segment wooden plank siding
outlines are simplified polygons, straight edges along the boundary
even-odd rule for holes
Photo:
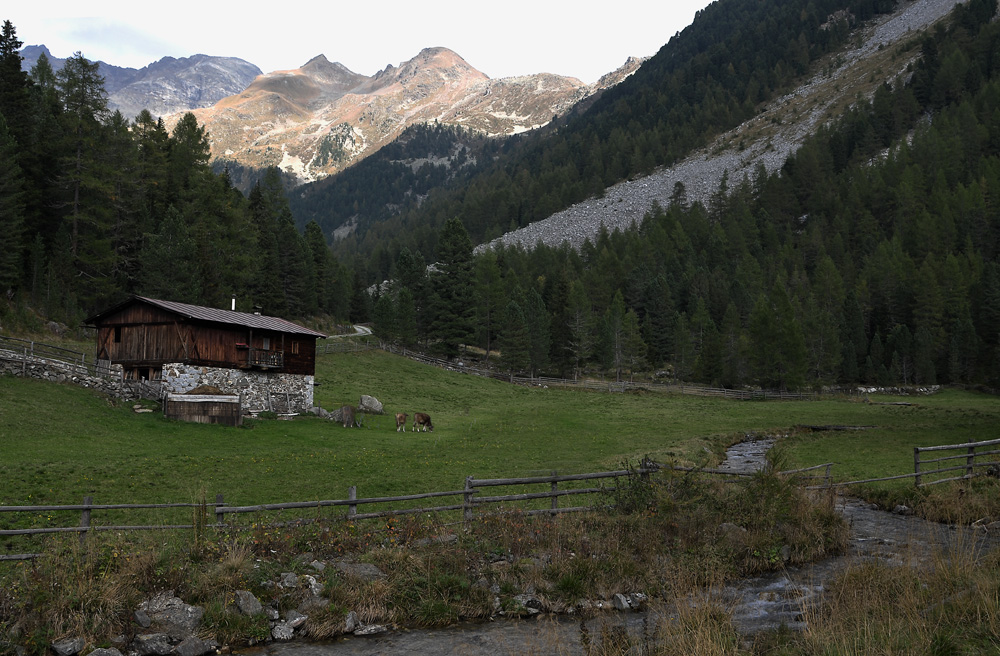
[[[179,314],[138,300],[112,309],[92,320],[97,330],[98,359],[122,364],[127,372],[143,372],[173,362],[214,367],[244,369],[257,368],[300,375],[315,375],[316,340],[318,335],[287,322],[278,323],[303,332],[286,332],[230,322],[207,321]],[[253,358],[257,365],[251,364],[251,350],[257,357]]]

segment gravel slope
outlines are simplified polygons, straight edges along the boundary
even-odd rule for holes
[[[840,54],[838,68],[817,74],[797,90],[772,102],[761,114],[719,138],[708,148],[698,152],[671,168],[661,170],[647,177],[620,183],[606,190],[604,198],[588,200],[478,247],[477,252],[499,243],[530,248],[540,241],[546,245],[557,246],[566,241],[576,249],[587,239],[597,235],[602,224],[610,231],[638,225],[654,203],[667,207],[676,183],[683,183],[688,202],[705,201],[717,190],[724,173],[728,172],[731,186],[746,177],[752,179],[759,164],[770,173],[780,168],[788,156],[798,148],[805,136],[813,132],[830,110],[845,97],[854,97],[860,86],[871,86],[870,81],[862,80],[860,68],[865,59],[888,49],[883,47],[911,37],[949,13],[959,0],[917,0],[902,3],[896,12],[859,28],[860,46]],[[909,61],[891,63],[896,68],[885,72],[885,79],[890,80],[902,73]],[[745,134],[755,135],[745,149],[740,151],[735,146]],[[809,111],[799,111],[788,120],[788,108],[792,105]]]

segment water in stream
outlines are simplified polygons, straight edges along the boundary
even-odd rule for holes
[[[990,537],[922,520],[916,517],[881,511],[855,499],[839,496],[835,503],[852,527],[848,554],[800,567],[788,567],[781,571],[740,581],[712,593],[712,599],[730,610],[736,627],[745,635],[785,625],[793,629],[805,627],[801,609],[824,593],[824,582],[830,580],[844,567],[860,558],[872,558],[898,563],[929,559],[961,542],[978,541],[981,547],[997,546],[1000,541],[994,537],[989,545],[984,542]],[[614,631],[626,631],[634,638],[642,636],[661,619],[650,612],[635,613],[613,613],[588,620],[583,625],[578,617],[559,617],[467,623],[443,629],[392,631],[368,637],[349,637],[326,643],[293,642],[275,643],[248,651],[255,656],[373,656],[377,654],[414,654],[420,656],[488,656],[512,654],[586,654],[584,630],[591,636],[600,636],[602,624]],[[767,452],[774,440],[749,438],[729,448],[726,461],[718,468],[740,472],[756,471],[765,465]]]

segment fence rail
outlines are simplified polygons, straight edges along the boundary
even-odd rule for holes
[[[0,506],[0,517],[7,513],[80,512],[80,525],[37,528],[13,528],[0,530],[0,536],[40,536],[63,533],[79,533],[81,541],[91,531],[116,531],[191,529],[201,528],[238,529],[236,519],[240,514],[289,511],[318,510],[333,507],[346,507],[346,513],[330,517],[349,521],[424,513],[428,514],[461,511],[463,521],[470,521],[485,506],[550,500],[548,507],[521,508],[527,515],[575,512],[596,508],[597,502],[571,506],[560,506],[560,499],[617,492],[620,478],[647,477],[661,470],[736,477],[755,475],[751,472],[681,466],[644,461],[639,468],[561,475],[554,471],[548,475],[510,478],[477,479],[473,476],[466,477],[464,489],[382,497],[358,498],[356,485],[348,488],[347,498],[236,506],[227,505],[222,494],[217,495],[214,502],[190,503],[95,504],[91,497],[85,497],[82,504],[30,506]],[[999,455],[1000,450],[986,448],[1000,445],[1000,439],[962,444],[914,448],[915,473],[852,481],[833,482],[831,476],[832,463],[779,472],[780,476],[793,477],[804,482],[810,479],[822,478],[823,484],[802,486],[811,490],[832,489],[852,485],[914,477],[917,486],[971,478],[979,468],[995,467],[1000,474],[1000,462],[994,460],[975,462],[976,458]],[[195,521],[189,524],[94,525],[91,521],[93,511],[129,511],[167,509],[194,509]],[[455,498],[456,502],[443,505],[396,507],[364,513],[358,513],[358,507],[376,504],[389,505],[447,497]],[[964,469],[965,475],[926,482],[921,481],[922,476]],[[963,459],[963,465],[923,471],[920,465]],[[962,449],[962,454],[921,460],[921,453]],[[571,487],[565,484],[614,479],[614,486]],[[0,561],[38,558],[38,553],[0,554]],[[532,488],[511,493],[482,494],[486,488]],[[214,513],[215,523],[208,523],[208,517]]]
[[[982,448],[1000,446],[1000,439],[961,444],[945,445],[926,447],[914,447],[914,477],[916,486],[932,485],[955,480],[971,479],[976,475],[975,470],[979,468],[1000,468],[1000,463],[996,460],[982,460],[987,456],[994,456],[1000,454],[1000,450],[996,449],[983,451]],[[924,464],[947,462],[961,459],[964,463],[960,465],[927,470],[923,469]],[[922,459],[920,454],[930,452],[951,451],[957,450],[965,453],[929,459]],[[923,477],[927,475],[945,473],[955,471],[964,471],[963,475],[942,478],[927,482],[923,482]]]
[[[107,371],[102,371],[96,362],[87,363],[87,354],[80,352],[52,345],[29,340],[0,336],[0,351],[6,351],[19,360],[25,367],[33,360],[41,360],[57,362],[69,373],[87,376],[101,376],[106,375]]]
[[[638,469],[563,475],[553,472],[551,476],[501,479],[477,479],[467,476],[465,488],[458,490],[383,497],[358,498],[356,486],[348,487],[347,499],[339,499],[233,506],[227,504],[220,493],[213,502],[196,503],[124,504],[97,504],[89,497],[85,497],[82,504],[33,506],[0,506],[0,513],[79,512],[81,518],[78,526],[0,529],[0,536],[41,536],[63,533],[79,533],[81,541],[91,531],[114,531],[192,529],[197,527],[223,529],[238,528],[235,519],[241,514],[319,509],[333,507],[346,507],[346,512],[331,518],[349,521],[425,513],[429,514],[461,511],[463,519],[472,520],[478,510],[486,506],[551,498],[550,507],[543,509],[527,509],[528,515],[542,512],[554,514],[594,508],[596,504],[559,508],[558,499],[572,495],[595,495],[615,489],[603,487],[559,488],[559,483],[617,478],[635,475],[648,475],[657,469]],[[94,525],[91,520],[93,511],[121,511],[179,509],[200,509],[204,521],[187,524],[139,525]],[[394,508],[363,513],[357,507],[376,504],[388,505],[446,497],[455,498],[456,502],[442,505]],[[526,486],[548,484],[550,489],[540,492],[531,492],[483,497],[478,496],[482,488],[502,486]],[[0,561],[38,558],[38,553],[0,554]],[[206,519],[214,512],[215,522],[210,524]]]
[[[740,400],[804,400],[815,399],[819,395],[812,393],[800,393],[775,390],[736,390],[675,383],[667,383],[585,379],[570,379],[540,376],[521,376],[466,364],[462,361],[456,362],[430,356],[425,353],[381,342],[378,347],[382,350],[424,363],[457,372],[500,380],[516,384],[532,386],[569,387],[622,393],[631,390],[651,390],[709,397],[716,397]]]

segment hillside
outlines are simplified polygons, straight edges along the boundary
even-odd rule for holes
[[[880,17],[861,27],[848,47],[814,64],[815,73],[793,91],[771,101],[753,118],[718,136],[708,145],[675,164],[647,176],[621,182],[605,190],[600,196],[573,205],[531,225],[510,232],[480,246],[480,250],[496,244],[532,247],[540,242],[553,247],[565,242],[578,249],[586,239],[595,240],[602,226],[610,231],[638,225],[655,204],[667,208],[676,192],[675,185],[682,184],[687,202],[709,202],[724,177],[733,185],[745,178],[753,180],[761,169],[770,174],[779,170],[788,158],[820,125],[843,113],[846,107],[860,98],[870,98],[880,85],[902,75],[920,53],[917,35],[948,14],[960,0],[922,0],[904,3],[893,13]]]

